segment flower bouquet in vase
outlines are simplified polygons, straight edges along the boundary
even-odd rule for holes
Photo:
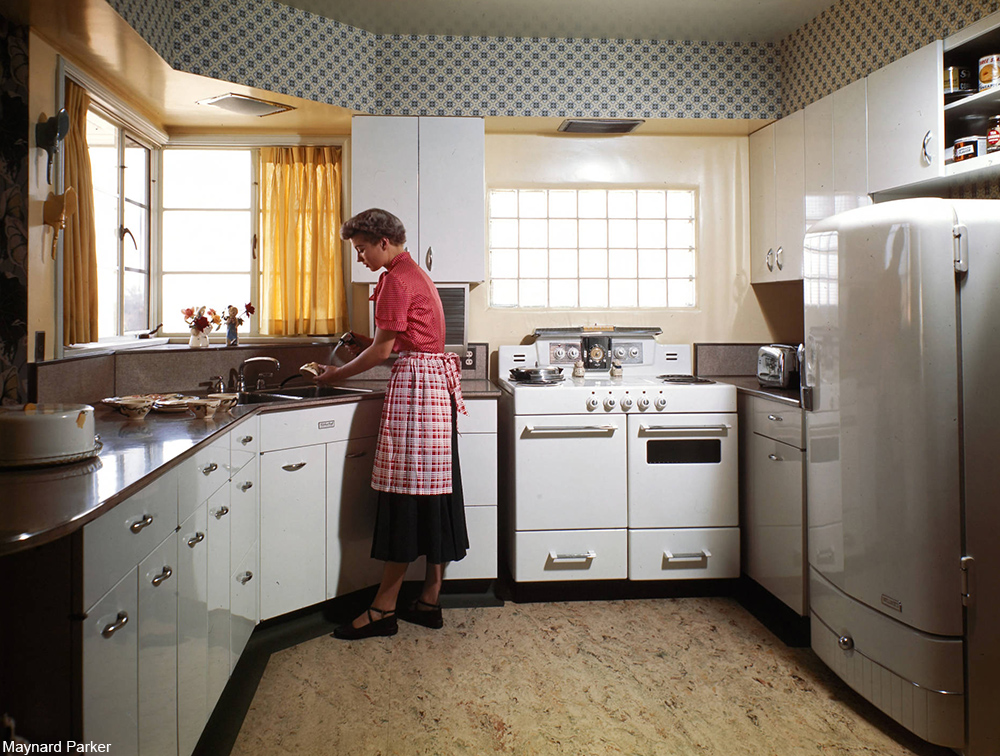
[[[239,326],[243,324],[244,320],[236,306],[228,305],[226,309],[226,315],[225,319],[226,327],[226,346],[234,346],[238,345],[238,335],[237,330]],[[252,303],[247,303],[244,308],[243,314],[248,318],[255,313],[255,309]]]
[[[190,330],[189,346],[193,348],[209,347],[208,333],[214,329],[218,329],[221,324],[221,319],[216,311],[205,306],[194,307],[181,310],[185,322]]]

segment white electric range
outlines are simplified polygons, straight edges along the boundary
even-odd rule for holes
[[[507,549],[512,577],[518,582],[609,579],[647,580],[739,577],[736,388],[691,377],[691,346],[657,344],[659,329],[602,327],[598,329],[536,329],[533,344],[499,347],[501,441],[506,472],[502,489],[507,515]]]

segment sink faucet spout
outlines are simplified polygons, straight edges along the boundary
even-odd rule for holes
[[[276,358],[265,356],[253,357],[243,361],[240,365],[237,377],[237,390],[241,392],[246,391],[246,385],[245,368],[249,365],[256,363],[267,363],[273,366],[274,370],[280,369],[280,363]]]

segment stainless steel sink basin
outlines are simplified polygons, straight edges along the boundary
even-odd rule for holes
[[[371,389],[316,385],[284,388],[267,389],[241,393],[238,403],[243,404],[269,403],[283,401],[298,401],[309,399],[325,398],[343,396],[354,396],[372,393]]]

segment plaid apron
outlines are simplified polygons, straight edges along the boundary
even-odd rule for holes
[[[452,493],[451,418],[451,403],[453,395],[458,412],[468,414],[462,399],[460,365],[456,354],[403,351],[393,366],[385,397],[372,475],[372,488],[381,491],[413,495],[434,495]]]

